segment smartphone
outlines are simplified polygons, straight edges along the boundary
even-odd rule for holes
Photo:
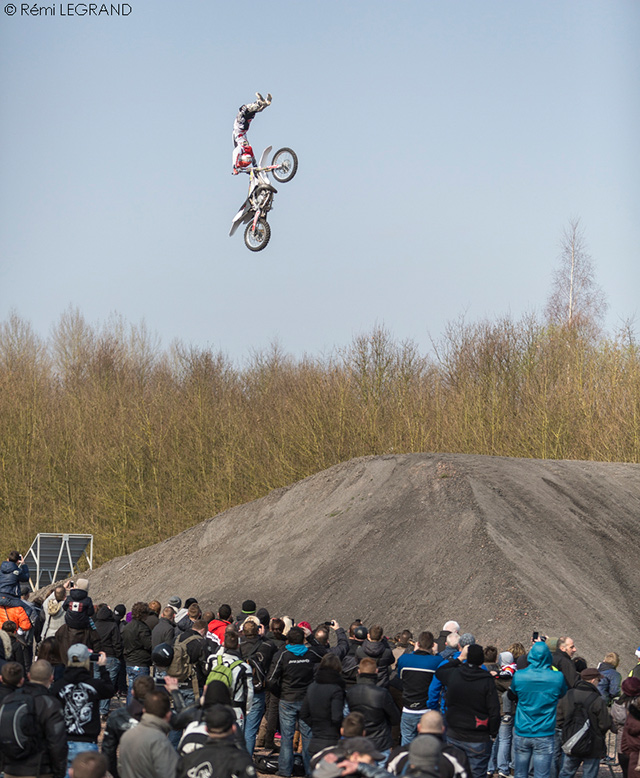
[[[98,662],[101,655],[97,652],[91,652],[90,657],[90,662]]]
[[[539,639],[539,633],[538,631],[534,631],[532,637],[532,642],[537,642]]]
[[[327,627],[329,627],[333,625],[333,621],[325,621],[324,624]]]
[[[75,585],[73,580],[70,580],[69,583],[69,588],[73,588]]]

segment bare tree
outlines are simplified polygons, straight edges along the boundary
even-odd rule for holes
[[[547,303],[546,312],[549,319],[556,324],[579,329],[595,336],[599,333],[607,307],[607,303],[603,290],[596,282],[593,261],[588,252],[584,232],[579,219],[573,218],[563,232],[560,244],[559,266],[554,272],[552,290]]]

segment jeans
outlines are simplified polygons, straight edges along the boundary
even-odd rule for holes
[[[563,757],[562,746],[562,729],[556,729],[554,737],[552,761],[550,771],[550,778],[558,778],[560,771]]]
[[[509,775],[511,762],[511,752],[513,728],[513,721],[506,723],[501,723],[498,735],[494,742],[488,769],[489,774],[497,771],[505,775]]]
[[[72,764],[74,758],[80,753],[90,751],[99,751],[97,743],[76,741],[68,740],[68,759],[67,778],[69,774],[68,769]]]
[[[422,714],[416,714],[403,711],[401,717],[400,729],[401,735],[401,745],[404,746],[410,744],[418,734],[417,727]]]
[[[515,757],[514,778],[527,778],[531,761],[533,760],[533,770],[534,778],[549,778],[554,748],[554,735],[538,737],[527,737],[519,736],[514,732],[514,743]]]
[[[246,715],[245,722],[245,730],[244,734],[246,749],[251,757],[254,751],[256,738],[266,707],[265,692],[254,693],[252,706],[250,712]]]
[[[583,778],[597,778],[600,765],[600,758],[585,758],[577,757],[564,754],[561,769],[559,774],[560,778],[573,778],[579,766],[582,762],[582,772]]]
[[[293,766],[293,742],[297,720],[302,741],[302,754],[306,775],[310,775],[310,765],[309,744],[311,737],[311,730],[305,722],[299,719],[299,713],[302,707],[302,701],[288,701],[280,700],[279,707],[279,713],[281,740],[281,745],[278,763],[278,775],[291,777]]]
[[[449,735],[446,742],[461,749],[467,754],[471,771],[472,778],[485,778],[488,771],[488,766],[491,753],[492,745],[490,740],[478,742],[456,740]]]
[[[133,680],[140,675],[150,675],[150,668],[147,666],[132,666],[126,665],[126,672],[128,685],[127,700],[127,706],[132,702],[132,692]]]
[[[115,691],[117,685],[117,681],[120,669],[120,660],[115,657],[107,657],[106,669]],[[110,699],[102,699],[99,706],[101,715],[107,716],[109,714],[110,704]],[[100,673],[97,664],[94,667],[94,678],[99,679],[100,677]]]

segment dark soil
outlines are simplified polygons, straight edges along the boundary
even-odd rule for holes
[[[93,602],[125,603],[129,607],[137,600],[197,597],[203,609],[227,602],[239,611],[242,600],[251,598],[275,615],[285,614],[314,624],[334,618],[346,625],[358,616],[367,624],[380,622],[389,636],[404,628],[438,632],[447,619],[454,618],[481,643],[493,643],[502,650],[515,640],[528,644],[533,629],[551,636],[570,634],[591,666],[611,650],[617,650],[627,671],[635,661],[633,653],[640,643],[640,565],[637,554],[640,523],[640,465],[590,462],[519,459],[466,455],[415,454],[360,458],[336,466],[251,503],[235,507],[172,538],[106,564],[90,574]]]

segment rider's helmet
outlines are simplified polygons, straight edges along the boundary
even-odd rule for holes
[[[245,168],[252,164],[253,160],[253,151],[251,145],[245,145],[242,149],[242,151],[237,160],[236,165],[239,168]]]

